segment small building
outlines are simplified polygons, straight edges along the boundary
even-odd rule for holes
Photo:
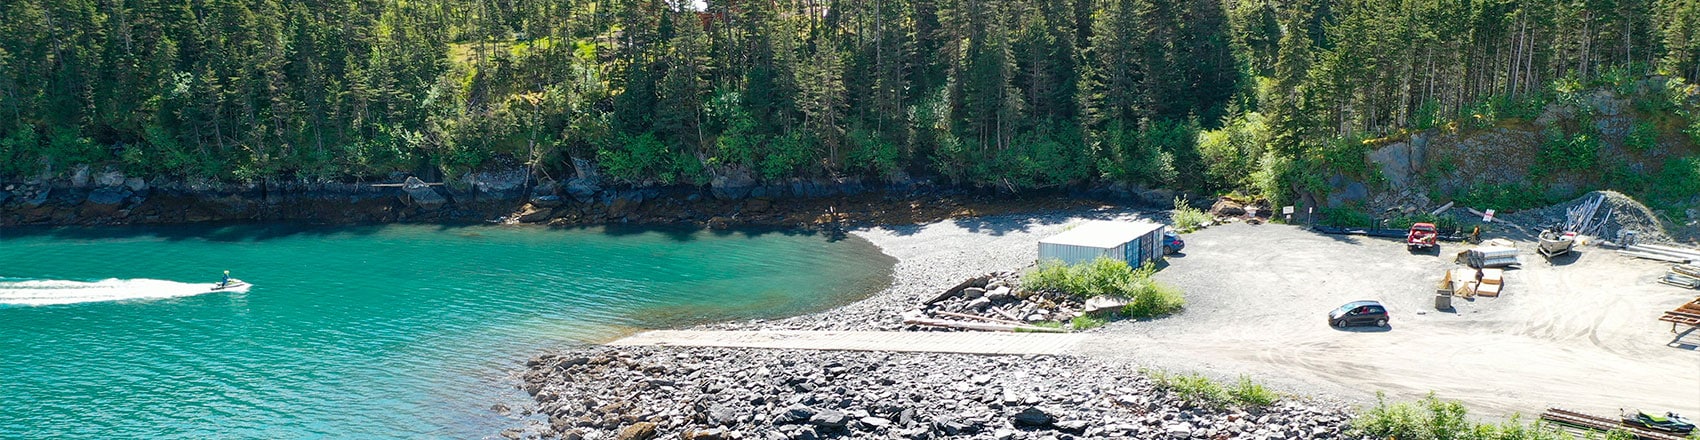
[[[1125,261],[1131,266],[1137,267],[1148,262],[1154,263],[1163,258],[1163,235],[1166,229],[1164,224],[1146,221],[1131,222],[1119,221],[1090,221],[1053,236],[1040,240],[1038,244],[1038,261],[1057,260],[1070,265],[1088,262],[1103,257]]]

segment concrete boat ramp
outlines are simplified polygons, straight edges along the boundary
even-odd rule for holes
[[[806,331],[715,331],[693,330],[658,330],[640,333],[607,343],[612,346],[650,346],[729,347],[779,349],[951,353],[993,355],[1056,355],[1066,352],[1086,339],[1087,335],[1077,334],[954,332]]]

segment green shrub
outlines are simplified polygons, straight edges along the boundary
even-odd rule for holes
[[[1324,208],[1320,210],[1320,223],[1327,226],[1346,227],[1373,227],[1378,226],[1375,218],[1362,210],[1357,208],[1349,207],[1342,207],[1338,208]]]
[[[1158,389],[1173,393],[1179,398],[1202,405],[1213,407],[1222,407],[1230,405],[1238,405],[1248,407],[1263,407],[1273,403],[1279,398],[1276,394],[1262,385],[1254,382],[1247,376],[1241,376],[1234,385],[1225,387],[1205,376],[1196,373],[1186,374],[1173,374],[1152,370],[1142,370],[1141,372],[1151,378]]]
[[[1639,153],[1646,153],[1652,151],[1657,147],[1658,141],[1658,132],[1656,124],[1650,121],[1639,121],[1635,122],[1625,140],[1625,146],[1630,150]]]
[[[1179,289],[1165,284],[1147,281],[1139,285],[1137,290],[1133,296],[1133,301],[1124,307],[1122,311],[1124,315],[1136,318],[1147,318],[1161,316],[1173,313],[1184,307],[1184,296]]]
[[[1201,228],[1211,221],[1210,216],[1201,210],[1191,207],[1186,199],[1182,197],[1178,197],[1174,199],[1174,211],[1171,219],[1176,229],[1183,233],[1191,232]]]
[[[1197,374],[1171,374],[1159,371],[1147,371],[1146,373],[1153,381],[1157,388],[1174,394],[1181,399],[1202,405],[1213,407],[1220,407],[1232,402],[1233,398],[1227,390],[1207,377]]]
[[[1262,385],[1254,382],[1247,376],[1242,375],[1236,383],[1227,390],[1230,396],[1236,401],[1246,406],[1263,407],[1274,403],[1279,398],[1276,394]]]
[[[1135,270],[1122,261],[1105,258],[1100,258],[1091,262],[1072,266],[1055,261],[1044,262],[1022,275],[1022,289],[1032,292],[1048,292],[1065,294],[1082,300],[1098,296],[1129,298],[1129,304],[1122,310],[1125,315],[1136,318],[1149,318],[1173,313],[1184,307],[1184,298],[1181,292],[1176,288],[1151,280],[1154,269],[1148,265]]]

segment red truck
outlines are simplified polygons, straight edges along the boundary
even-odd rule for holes
[[[1408,232],[1406,241],[1408,250],[1416,251],[1415,250],[1432,248],[1437,246],[1438,236],[1438,229],[1433,223],[1416,223],[1411,226]]]

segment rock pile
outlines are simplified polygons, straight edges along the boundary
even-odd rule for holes
[[[1182,400],[1125,367],[1068,357],[995,357],[967,355],[649,347],[594,347],[530,360],[521,387],[535,398],[539,418],[529,427],[503,432],[504,437],[643,440],[658,438],[698,440],[729,439],[902,438],[1074,439],[1085,438],[1342,438],[1350,415],[1337,403],[1283,401],[1266,408],[1213,408]]]
[[[1125,303],[1112,301],[1099,301],[1098,306],[1063,293],[1035,292],[1020,288],[1020,274],[1016,272],[995,272],[967,280],[931,299],[922,303],[910,316],[920,315],[935,319],[964,322],[981,322],[1012,325],[1018,325],[1045,322],[1065,322],[1093,311],[1093,306],[1106,309],[1119,307]],[[929,325],[909,328],[909,330],[932,329],[952,330],[957,328]]]

